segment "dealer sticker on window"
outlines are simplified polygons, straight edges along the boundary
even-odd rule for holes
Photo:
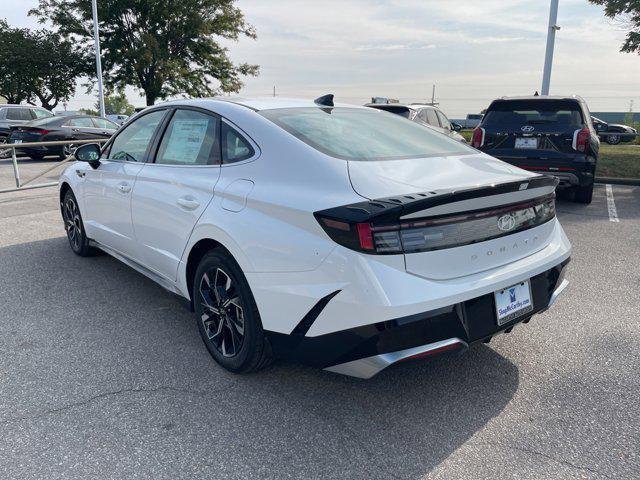
[[[532,311],[533,306],[529,281],[525,281],[518,284],[496,292],[494,293],[498,325],[503,325]]]

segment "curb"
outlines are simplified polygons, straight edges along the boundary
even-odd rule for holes
[[[625,185],[640,186],[640,179],[630,178],[621,178],[599,177],[595,177],[595,183],[612,184],[621,185]]]

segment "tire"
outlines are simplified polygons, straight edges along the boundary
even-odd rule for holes
[[[613,134],[614,135],[607,135],[606,138],[605,142],[611,145],[617,145],[621,143],[621,135],[617,135]]]
[[[75,254],[84,257],[93,255],[96,251],[89,244],[89,240],[86,235],[80,211],[75,196],[70,189],[65,194],[62,206],[62,212],[65,229],[71,248]]]
[[[74,153],[77,148],[77,146],[73,144],[69,144],[67,145],[63,145],[60,152],[60,160],[64,160],[68,157],[74,154]]]
[[[588,186],[582,187],[575,187],[575,201],[579,203],[586,204],[590,204],[592,201],[594,184],[593,183]]]
[[[235,373],[247,373],[261,370],[272,363],[273,357],[270,345],[264,333],[256,304],[248,283],[240,267],[230,255],[221,249],[216,249],[206,254],[199,263],[194,279],[192,293],[197,324],[202,338],[212,357],[224,368]]]

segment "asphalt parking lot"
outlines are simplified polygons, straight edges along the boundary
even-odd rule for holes
[[[107,255],[84,259],[73,255],[64,236],[53,188],[0,196],[0,479],[178,478],[227,478],[578,479],[640,478],[640,316],[637,303],[640,284],[640,188],[614,185],[608,202],[606,188],[600,184],[590,207],[562,201],[558,204],[559,216],[575,248],[568,275],[571,285],[552,310],[485,345],[474,346],[466,354],[392,367],[368,382],[282,362],[259,374],[235,377],[216,366],[201,341],[194,320],[178,298]],[[7,187],[8,174],[0,178],[0,188]],[[27,168],[42,169],[47,162]]]

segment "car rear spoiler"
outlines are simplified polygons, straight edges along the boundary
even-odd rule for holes
[[[399,218],[439,206],[474,199],[519,192],[546,187],[552,193],[560,181],[555,177],[542,175],[513,182],[480,186],[457,190],[440,190],[389,197],[365,201],[315,212],[316,218],[333,219],[339,221],[354,223],[361,223],[372,222],[381,223],[397,221]],[[474,209],[466,209],[467,212]]]

